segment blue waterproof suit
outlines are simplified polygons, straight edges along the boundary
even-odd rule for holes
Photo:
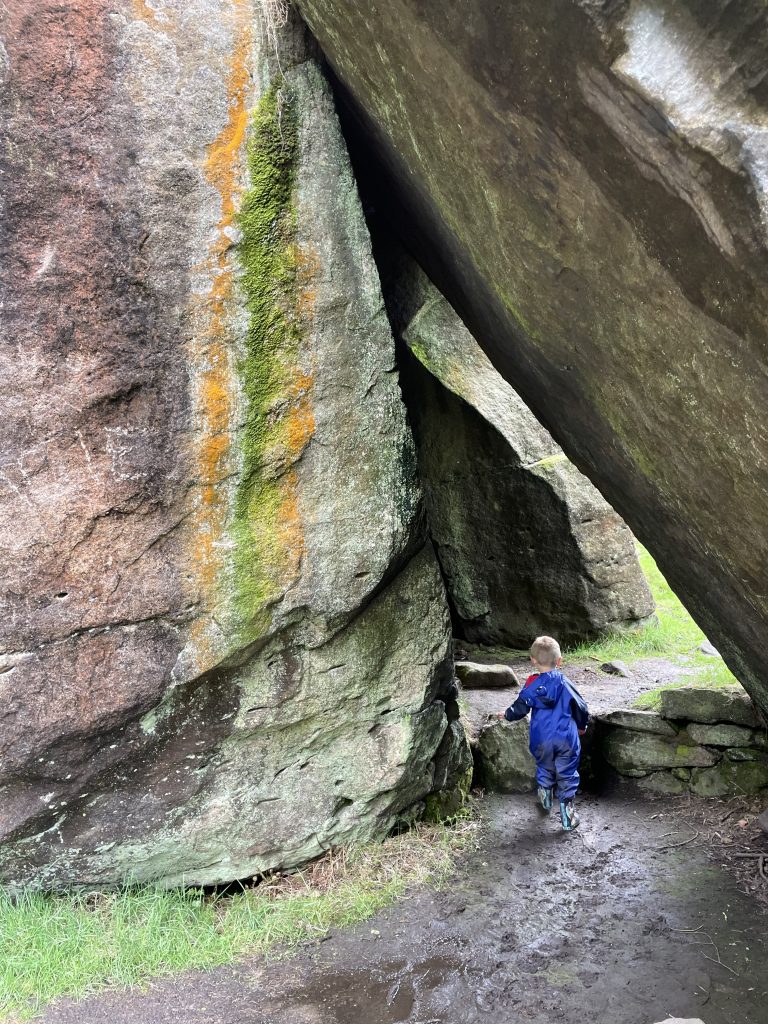
[[[521,720],[531,711],[530,738],[530,750],[536,761],[538,785],[546,788],[557,786],[557,799],[564,801],[574,797],[579,783],[578,769],[581,750],[579,729],[585,729],[588,721],[588,708],[580,694],[558,668],[530,678],[515,701],[504,713],[508,721]]]

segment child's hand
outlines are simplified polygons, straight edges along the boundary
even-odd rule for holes
[[[505,712],[499,712],[498,711],[497,716],[500,720],[504,720],[505,718]]]

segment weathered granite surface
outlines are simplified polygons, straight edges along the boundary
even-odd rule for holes
[[[764,655],[768,602],[768,423],[768,363],[764,344],[768,326],[768,95],[767,91],[768,17],[764,3],[721,0],[571,0],[426,4],[412,0],[373,5],[346,0],[297,0],[300,8],[347,91],[353,116],[372,157],[384,170],[381,202],[391,198],[388,216],[504,376],[653,553],[665,575],[750,692],[768,710]]]
[[[130,878],[209,884],[304,861],[337,842],[381,833],[435,788],[434,758],[446,729],[452,683],[448,611],[435,557],[425,538],[413,447],[394,370],[394,351],[363,217],[329,91],[300,29],[280,29],[280,75],[253,0],[84,0],[64,2],[4,7],[2,65],[6,139],[1,152],[5,209],[2,225],[4,347],[0,353],[0,401],[4,430],[0,477],[0,876],[6,882],[103,885]]]
[[[529,723],[527,719],[515,722],[497,721],[482,728],[475,741],[476,779],[479,785],[493,792],[520,793],[533,791],[536,787],[535,762],[529,750]]]

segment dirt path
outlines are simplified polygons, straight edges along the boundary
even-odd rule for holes
[[[669,1016],[700,1017],[708,1024],[752,1024],[765,1019],[768,967],[765,945],[766,916],[696,844],[664,851],[659,848],[688,837],[668,834],[674,806],[615,798],[581,801],[585,824],[572,836],[559,831],[554,818],[542,821],[528,796],[492,796],[483,802],[487,825],[481,850],[468,856],[451,889],[439,894],[422,891],[362,925],[338,933],[288,960],[188,975],[156,984],[144,993],[112,994],[47,1011],[46,1024],[340,1024],[586,1024],[652,1024]],[[730,970],[713,962],[719,955]]]

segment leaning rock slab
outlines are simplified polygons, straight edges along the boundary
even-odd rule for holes
[[[491,791],[510,793],[523,793],[535,790],[535,762],[529,750],[529,722],[525,719],[515,722],[498,721],[481,731],[475,747],[476,775],[481,785]]]
[[[567,458],[508,383],[497,372],[452,308],[416,266],[398,251],[379,258],[389,311],[413,357],[403,368],[403,390],[417,442],[420,473],[425,490],[431,530],[461,636],[470,641],[527,648],[534,636],[550,632],[563,641],[574,641],[647,621],[655,609],[629,530],[594,487]]]
[[[394,349],[360,204],[329,88],[300,30],[280,30],[282,75],[265,51],[253,4],[232,0],[59,4],[45,0],[32,12],[29,4],[11,5],[4,22],[3,260],[9,274],[2,312],[10,341],[0,352],[3,452],[0,458],[0,880],[45,886],[118,884],[126,879],[198,884],[226,881],[313,858],[333,844],[385,833],[405,807],[421,804],[434,785],[434,759],[447,725],[443,696],[452,683],[448,610],[434,552],[425,542],[414,451],[394,369]]]
[[[670,688],[661,692],[661,713],[665,718],[685,720],[703,723],[730,723],[752,728],[758,727],[761,723],[754,706],[745,692],[738,686],[723,688],[685,687]]]
[[[715,765],[720,756],[703,747],[686,742],[682,738],[671,739],[655,734],[620,728],[612,730],[605,735],[602,741],[602,752],[606,761],[620,773],[629,774],[635,771],[646,771],[663,768],[704,766]]]
[[[768,616],[768,450],[765,434],[768,315],[768,188],[764,75],[768,17],[763,4],[560,0],[553,9],[537,0],[477,0],[449,5],[410,0],[374,5],[352,0],[297,0],[306,18],[350,96],[365,132],[370,164],[378,159],[393,208],[386,213],[498,368],[654,554],[668,581],[764,709],[768,710],[765,645]]]
[[[456,675],[464,687],[468,689],[489,689],[510,688],[519,686],[519,680],[513,669],[504,665],[485,664],[469,662],[455,662]]]

